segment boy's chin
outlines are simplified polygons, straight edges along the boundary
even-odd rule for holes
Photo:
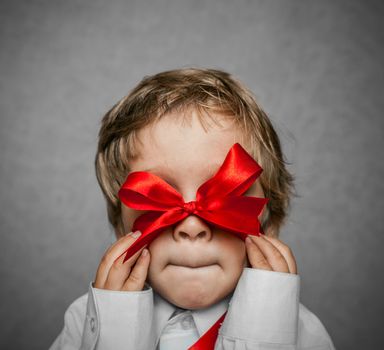
[[[148,282],[156,292],[166,300],[180,308],[193,310],[206,308],[218,302],[234,290],[242,270],[237,271],[227,270],[223,269],[221,265],[217,264],[194,268],[180,266],[168,265],[163,269],[159,271],[149,269]]]
[[[222,298],[218,297],[212,297],[211,293],[206,293],[194,294],[193,291],[185,291],[184,294],[181,289],[175,296],[173,293],[167,293],[166,295],[162,295],[164,298],[174,305],[180,308],[192,310],[203,309],[209,307],[217,302]]]
[[[178,286],[167,285],[169,286],[158,286],[158,288],[152,284],[152,288],[166,300],[176,306],[180,308],[193,310],[206,308],[218,302],[232,292],[234,288],[222,288],[214,283],[208,285],[197,282],[188,281]]]

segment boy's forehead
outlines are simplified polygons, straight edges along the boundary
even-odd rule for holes
[[[168,113],[135,132],[135,148],[139,157],[146,157],[148,152],[162,152],[164,148],[168,147],[177,148],[182,151],[194,148],[204,147],[213,149],[222,146],[222,141],[226,142],[230,138],[233,143],[239,142],[244,145],[244,140],[248,139],[233,117],[225,116],[219,113],[210,112],[209,117],[193,109],[184,111]],[[247,144],[242,147],[247,147]]]
[[[221,165],[230,148],[237,142],[243,144],[243,138],[239,129],[235,126],[231,120],[223,120],[220,127],[214,125],[206,131],[196,118],[191,120],[191,124],[181,125],[169,117],[160,120],[141,129],[137,134],[137,142],[135,146],[137,153],[137,157],[130,162],[132,170],[147,169],[154,169],[165,168],[169,169],[182,167],[188,169],[189,166],[193,168],[197,166],[202,167],[206,167],[210,169],[217,168]],[[246,148],[246,144],[242,147]]]

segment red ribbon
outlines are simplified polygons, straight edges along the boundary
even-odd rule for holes
[[[141,248],[150,242],[168,227],[175,224],[190,215],[195,215],[219,228],[234,234],[244,240],[248,234],[259,236],[262,231],[258,218],[264,206],[270,199],[264,198],[242,196],[263,171],[256,161],[249,155],[239,143],[235,143],[229,151],[223,163],[216,174],[200,186],[196,193],[196,200],[185,203],[181,194],[163,180],[152,173],[139,171],[130,173],[118,193],[121,202],[134,209],[148,211],[137,218],[133,224],[132,231],[140,230],[142,234],[125,252],[124,262]],[[201,350],[214,349],[219,329],[225,317],[226,311],[215,323],[196,343],[191,346],[188,350]]]
[[[239,143],[235,143],[229,151],[223,163],[215,175],[200,186],[196,193],[196,200],[185,203],[179,192],[159,177],[151,173],[140,171],[130,173],[118,193],[121,202],[134,209],[148,211],[137,218],[133,224],[132,231],[140,230],[142,234],[122,255],[126,253],[124,262],[168,227],[175,224],[190,215],[195,215],[219,228],[234,234],[244,240],[247,235],[259,236],[262,231],[258,217],[269,198],[242,196],[263,171],[259,165],[244,149]]]
[[[193,345],[188,348],[188,350],[214,350],[214,349],[218,334],[218,331],[220,327],[223,322],[227,312],[225,312],[215,323],[215,324],[208,329]]]

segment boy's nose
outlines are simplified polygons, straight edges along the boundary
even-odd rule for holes
[[[177,224],[174,230],[173,234],[175,241],[187,240],[192,240],[190,241],[199,240],[210,241],[212,238],[212,232],[210,227],[201,219],[195,215],[190,215]]]

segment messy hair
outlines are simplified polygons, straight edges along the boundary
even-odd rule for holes
[[[251,155],[263,169],[259,179],[266,198],[270,199],[264,210],[260,221],[262,228],[267,235],[278,236],[280,228],[285,221],[290,205],[290,200],[294,192],[294,177],[286,168],[287,163],[283,156],[279,139],[269,118],[256,101],[250,90],[226,72],[214,69],[185,68],[162,72],[154,75],[145,77],[129,94],[119,100],[102,118],[95,163],[96,177],[106,200],[108,219],[119,237],[125,233],[121,213],[121,202],[117,194],[130,171],[129,162],[138,156],[137,147],[138,138],[137,133],[144,127],[155,122],[160,118],[172,112],[182,112],[195,109],[201,121],[211,118],[210,112],[230,117],[241,131],[244,144],[249,145]]]

